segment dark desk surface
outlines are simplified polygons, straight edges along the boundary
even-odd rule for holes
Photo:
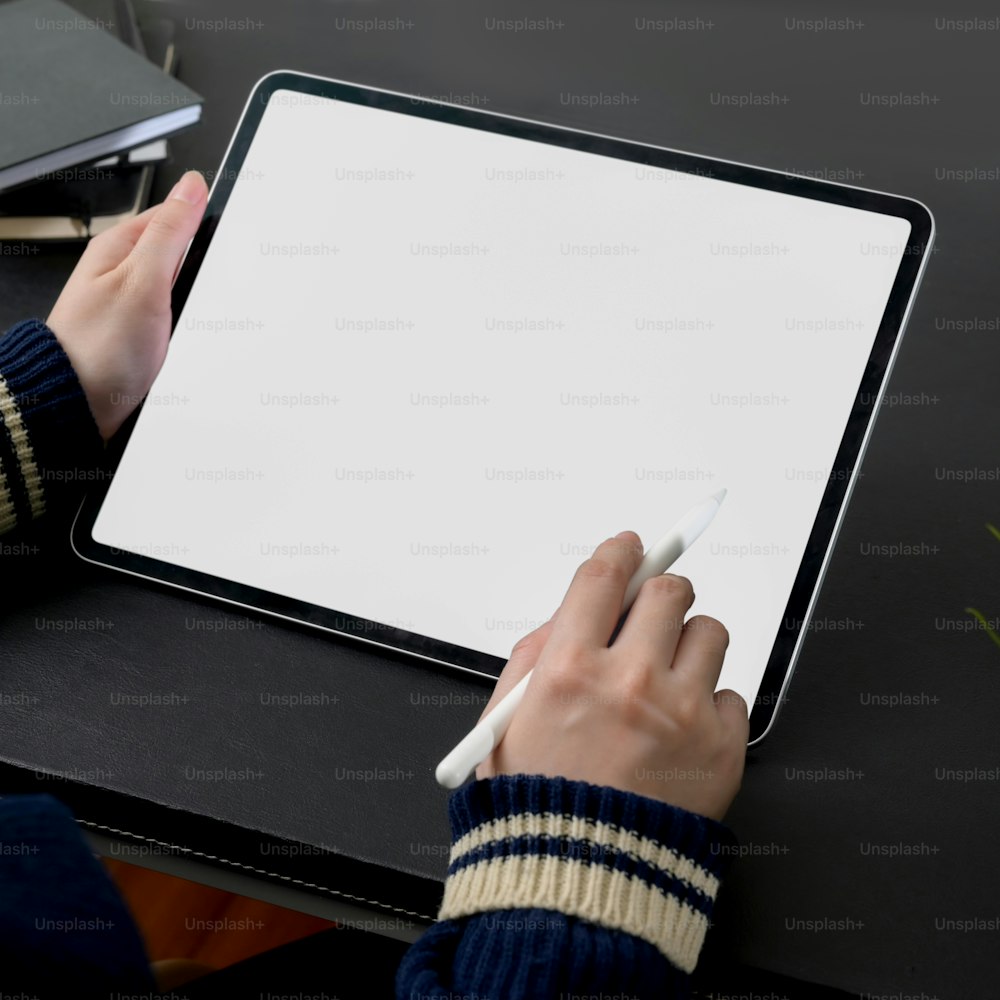
[[[778,168],[799,170],[922,199],[936,214],[939,237],[823,594],[780,724],[749,762],[744,789],[729,817],[747,851],[724,888],[712,948],[734,950],[743,961],[861,992],[979,998],[996,989],[998,878],[993,849],[1000,813],[1000,650],[966,609],[1000,617],[1000,542],[985,525],[1000,522],[996,423],[1000,142],[996,126],[1000,31],[954,29],[947,8],[854,14],[844,30],[811,31],[790,20],[829,17],[828,9],[804,3],[608,4],[580,0],[519,11],[552,21],[545,30],[496,31],[497,5],[453,0],[418,3],[232,2],[210,4],[140,3],[140,13],[177,19],[183,79],[207,97],[203,124],[173,142],[174,162],[159,171],[156,194],[163,195],[184,167],[215,170],[253,81],[274,68],[293,68]],[[36,769],[64,773],[55,785],[86,820],[234,861],[261,878],[283,877],[306,892],[332,890],[384,904],[382,914],[432,914],[446,857],[445,795],[433,783],[432,766],[478,714],[486,687],[332,638],[261,621],[73,562],[59,522],[15,548],[6,540],[0,747],[6,787],[27,787]],[[0,322],[46,313],[76,254],[30,249],[0,258]],[[326,696],[298,708],[265,703],[271,694]],[[918,103],[892,108],[872,103],[868,95],[914,95]],[[723,107],[717,95],[763,95],[766,103]],[[158,694],[165,705],[125,706],[128,695]],[[702,22],[660,30],[645,19],[678,18]],[[994,171],[983,179],[959,180],[953,171]],[[365,30],[358,18],[387,18],[381,30]],[[916,548],[893,558],[882,547],[898,543]]]

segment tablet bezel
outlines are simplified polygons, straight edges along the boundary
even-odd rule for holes
[[[904,218],[912,228],[838,451],[751,711],[749,744],[761,741],[773,725],[796,664],[878,410],[934,238],[934,218],[922,202],[890,194],[632,141],[337,80],[282,70],[264,76],[253,89],[212,186],[206,211],[172,289],[172,314],[176,325],[270,98],[281,90],[354,103],[585,151],[645,165],[684,172]],[[505,664],[504,659],[185,568],[149,555],[139,555],[96,543],[91,535],[93,526],[138,414],[138,408],[107,446],[104,467],[79,508],[71,533],[72,547],[83,560],[262,613],[322,629],[494,679]]]

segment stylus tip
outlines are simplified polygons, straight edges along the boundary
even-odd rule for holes
[[[446,761],[442,761],[438,766],[435,773],[436,780],[439,785],[447,789],[453,790],[459,788],[466,780],[468,776],[467,771],[461,773],[453,766]]]
[[[718,503],[716,504],[721,504],[727,494],[727,489],[724,488],[717,493],[711,497]]]

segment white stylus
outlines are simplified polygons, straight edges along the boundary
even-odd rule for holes
[[[532,676],[533,670],[529,671],[517,684],[455,747],[438,765],[435,774],[439,784],[448,789],[458,788],[502,740]],[[728,491],[724,489],[689,510],[668,533],[659,539],[644,555],[625,592],[620,619],[628,612],[645,581],[666,572],[685,550],[692,545],[714,518]]]

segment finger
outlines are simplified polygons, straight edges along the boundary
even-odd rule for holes
[[[516,643],[495,687],[494,692],[480,718],[488,713],[534,666],[542,649],[550,636],[554,619],[550,619],[541,626],[522,638]]]
[[[729,635],[724,625],[715,619],[704,615],[694,616],[684,624],[673,660],[672,669],[677,677],[689,679],[708,695],[712,695],[718,683],[729,642]]]
[[[91,239],[81,257],[79,265],[95,278],[117,267],[128,255],[160,206],[156,205],[133,217],[122,221]]]
[[[642,549],[638,534],[627,531],[600,544],[592,556],[579,567],[567,591],[555,620],[551,641],[560,646],[581,646],[605,648],[620,617],[626,588],[642,557]]]
[[[642,586],[613,645],[615,649],[621,648],[630,662],[646,664],[661,664],[666,668],[671,666],[682,635],[685,615],[693,603],[695,594],[688,578],[672,574],[664,574],[646,581]]]
[[[733,737],[744,744],[748,743],[749,731],[749,713],[747,704],[740,694],[730,689],[723,689],[713,694],[713,699],[720,717],[727,731],[732,733]]]
[[[170,284],[185,251],[203,216],[207,195],[207,187],[201,175],[194,171],[188,171],[180,180],[146,226],[125,261],[136,268],[139,279]]]

